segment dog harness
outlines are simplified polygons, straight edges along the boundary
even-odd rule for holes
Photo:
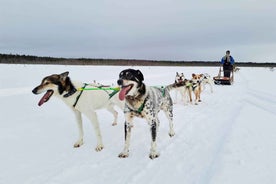
[[[161,86],[161,89],[163,97],[165,96],[165,90],[164,86]]]
[[[144,101],[138,109],[137,112],[140,113],[143,111],[145,104],[146,99],[145,101],[144,99]]]
[[[145,104],[149,97],[147,96],[144,101],[141,105],[136,112],[141,113],[143,111]],[[164,86],[158,87],[157,88],[161,90],[163,98],[165,96],[165,92],[166,88]]]
[[[90,84],[84,83],[84,86],[80,88],[77,89],[80,91],[81,91],[79,95],[76,98],[76,100],[74,104],[73,105],[74,108],[76,106],[78,101],[84,90],[103,90],[109,95],[109,99],[111,99],[114,95],[120,91],[120,89],[118,88],[102,87],[90,88],[84,89]],[[107,90],[113,90],[113,92],[112,93],[108,93]],[[75,92],[70,95],[65,94],[67,95],[66,97],[70,96],[76,92],[77,90]]]
[[[76,98],[76,100],[74,104],[73,105],[74,109],[75,107],[76,106],[78,101],[84,90],[82,90],[86,88],[85,87],[89,84],[85,83],[83,87],[80,89],[82,89],[80,93]]]
[[[131,108],[126,104],[125,104],[127,108],[127,111],[125,108],[124,113],[129,112],[135,112],[140,114],[143,110],[145,106],[146,100],[147,102],[148,97],[146,97],[143,102],[137,110],[135,110]]]
[[[163,86],[152,86],[159,89],[160,89],[160,91],[162,92],[163,98],[165,95],[165,87]]]
[[[109,99],[111,99],[114,95],[120,91],[120,88],[118,87],[112,87],[100,86],[96,86],[98,87],[87,88],[81,87],[83,88],[78,88],[79,91],[88,90],[102,90],[106,92],[109,96]],[[110,90],[114,91],[112,93],[108,93],[109,90],[110,92]],[[87,85],[89,85],[88,83]]]
[[[121,90],[117,88],[111,88],[107,89],[103,88],[99,87],[99,89],[101,89],[105,91],[109,96],[109,100],[110,99]],[[113,92],[112,93],[108,93],[108,91],[106,90],[113,90]]]
[[[145,104],[148,98],[148,96],[147,96],[144,101],[138,109],[137,112],[140,113],[143,111]],[[156,88],[159,88],[161,91],[164,98],[165,95],[165,89],[167,89],[163,86],[159,87]]]

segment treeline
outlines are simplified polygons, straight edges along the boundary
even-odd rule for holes
[[[219,61],[175,61],[155,60],[148,60],[126,59],[101,59],[79,58],[64,58],[46,57],[32,56],[28,55],[8,54],[0,54],[0,63],[13,64],[40,64],[63,65],[105,65],[140,66],[218,66],[220,65]],[[236,62],[236,66],[260,67],[276,67],[276,63],[263,63],[243,62]]]

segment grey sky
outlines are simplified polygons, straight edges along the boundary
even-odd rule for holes
[[[224,55],[226,50],[230,50],[236,61],[269,62],[276,62],[276,4],[275,0],[170,0],[52,0],[0,0],[0,53],[7,53],[46,56],[67,57],[110,58],[116,58],[170,60],[218,60]]]

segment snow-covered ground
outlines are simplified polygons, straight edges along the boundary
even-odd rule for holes
[[[0,184],[7,184],[111,184],[139,184],[143,183],[152,184],[160,183],[165,184],[173,183],[190,184],[269,184],[276,183],[276,72],[266,68],[243,68],[235,74],[235,83],[231,86],[214,86],[214,92],[210,93],[210,88],[206,87],[202,94],[202,102],[198,105],[185,105],[179,99],[174,106],[174,120],[176,136],[171,139],[168,135],[168,123],[164,114],[160,113],[161,122],[158,134],[158,149],[160,153],[160,157],[151,161],[148,156],[150,147],[150,134],[148,124],[143,119],[135,119],[134,127],[132,133],[129,158],[121,159],[117,155],[122,151],[124,143],[123,113],[119,110],[119,122],[117,126],[111,126],[113,116],[105,110],[98,110],[99,119],[105,148],[100,153],[94,150],[96,143],[92,124],[84,117],[85,144],[79,148],[72,148],[78,134],[75,118],[70,109],[61,101],[53,97],[47,103],[40,107],[37,104],[42,95],[32,95],[31,90],[40,83],[43,77],[51,74],[69,71],[71,79],[89,82],[96,80],[101,83],[108,84],[116,84],[119,72],[130,67],[120,66],[76,66],[10,65],[0,64],[0,143],[1,147],[0,156]],[[214,67],[131,67],[143,71],[146,85],[164,85],[173,83],[176,71],[184,73],[187,78],[193,73],[209,73],[212,77],[218,74],[218,68]],[[175,99],[174,91],[171,98]]]

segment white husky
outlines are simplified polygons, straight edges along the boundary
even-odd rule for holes
[[[104,147],[103,145],[101,133],[98,120],[97,115],[95,111],[98,109],[105,108],[113,114],[114,118],[113,126],[117,123],[117,119],[118,113],[114,109],[114,105],[116,105],[122,109],[123,109],[124,105],[124,101],[119,100],[117,90],[108,89],[104,90],[98,90],[88,91],[83,89],[87,87],[96,87],[92,85],[79,82],[72,82],[68,76],[69,72],[65,72],[61,74],[55,74],[45,77],[40,84],[31,91],[35,94],[40,94],[46,92],[44,96],[41,99],[38,104],[40,106],[45,102],[46,102],[54,95],[62,100],[72,109],[75,114],[78,125],[79,135],[78,139],[74,145],[74,147],[80,147],[83,143],[83,133],[82,118],[81,113],[87,116],[93,125],[97,139],[97,145],[95,149],[97,151],[101,151]]]
[[[203,74],[201,74],[201,80],[200,78],[201,82],[201,83],[204,91],[205,87],[206,89],[206,85],[207,83],[210,87],[211,93],[213,93],[213,86],[214,82],[209,74],[205,73]]]

